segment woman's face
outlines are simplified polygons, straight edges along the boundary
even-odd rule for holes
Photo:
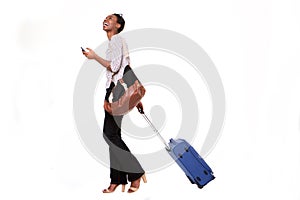
[[[103,24],[103,30],[107,32],[110,31],[116,31],[114,32],[118,33],[118,29],[120,26],[121,25],[117,23],[117,17],[114,15],[109,15],[104,19]]]

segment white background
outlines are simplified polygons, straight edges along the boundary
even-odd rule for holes
[[[1,98],[0,110],[1,124],[0,156],[1,160],[0,170],[1,199],[160,199],[164,198],[235,199],[300,199],[299,187],[300,183],[300,136],[299,132],[300,120],[300,66],[299,56],[300,48],[300,3],[296,0],[275,1],[268,0],[236,1],[166,1],[159,0],[145,1],[75,1],[65,0],[39,1],[35,0],[23,1],[12,0],[0,2],[1,46],[0,84]],[[81,54],[79,46],[87,46],[94,48],[107,39],[101,28],[102,19],[112,12],[123,13],[127,23],[125,31],[141,28],[160,28],[169,29],[185,35],[198,43],[208,54],[215,63],[224,84],[226,96],[226,119],[221,138],[215,148],[206,159],[213,169],[217,178],[201,190],[190,184],[176,164],[159,172],[148,174],[148,184],[143,184],[137,193],[131,195],[118,193],[102,195],[101,190],[109,185],[108,169],[93,159],[81,144],[74,124],[72,110],[74,84],[78,73],[85,59]]]

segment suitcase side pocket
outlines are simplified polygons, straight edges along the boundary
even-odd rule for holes
[[[212,170],[204,160],[195,150],[195,149],[190,146],[189,148],[191,152],[195,157],[199,158],[199,161],[202,165],[209,173],[213,173]]]

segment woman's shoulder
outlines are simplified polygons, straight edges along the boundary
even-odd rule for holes
[[[114,35],[113,35],[111,39],[112,42],[121,42],[125,39],[120,35],[118,34]]]

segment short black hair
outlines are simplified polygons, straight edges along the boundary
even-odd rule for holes
[[[121,25],[119,29],[118,27],[118,33],[119,33],[123,30],[125,25],[125,21],[123,17],[122,18],[122,14],[118,14],[114,13],[113,15],[117,17],[117,23]]]

